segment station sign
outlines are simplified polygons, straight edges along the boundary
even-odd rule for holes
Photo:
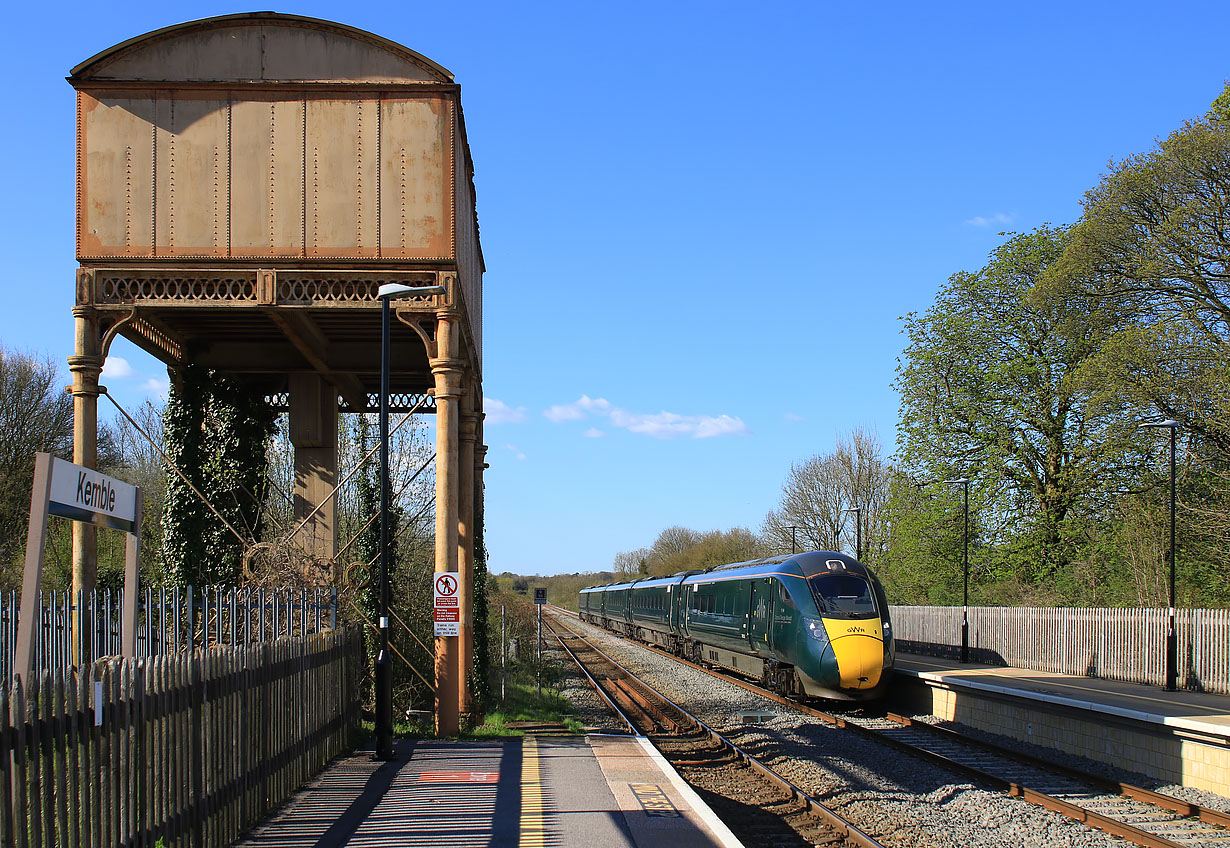
[[[537,604],[543,604],[547,603],[546,590],[545,588],[535,588],[534,593],[534,602]]]
[[[51,479],[47,510],[49,514],[80,521],[132,532],[136,522],[137,487],[100,473],[95,470],[71,463],[56,457],[51,457]]]
[[[459,572],[441,572],[433,574],[433,600],[434,635],[438,637],[443,636],[460,636],[460,607],[458,590],[459,586]]]

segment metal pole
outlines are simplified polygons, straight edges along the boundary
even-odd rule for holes
[[[1169,627],[1167,639],[1166,678],[1166,690],[1171,691],[1177,690],[1177,642],[1176,619],[1176,436],[1177,426],[1170,426],[1170,517],[1169,540]]]
[[[964,541],[963,564],[963,611],[962,634],[961,663],[969,663],[969,644],[968,605],[969,571],[968,557],[969,539],[969,479],[964,482]]]
[[[536,679],[538,696],[541,700],[541,674],[542,652],[542,604],[536,604],[537,610],[537,636],[538,640],[537,649]]]
[[[506,606],[501,604],[501,703],[506,699],[507,646],[507,635]]]
[[[389,420],[390,360],[390,306],[388,297],[382,297],[381,302],[382,332],[381,353],[381,377],[379,422],[381,443],[380,450],[380,575],[378,606],[378,620],[380,645],[375,665],[375,758],[379,760],[393,759],[392,726],[391,658],[389,648],[389,479]]]
[[[797,527],[791,524],[790,528],[792,533],[792,555],[797,553],[797,546],[796,535]]]

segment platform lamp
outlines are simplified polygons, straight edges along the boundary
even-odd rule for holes
[[[1170,515],[1168,556],[1169,560],[1169,613],[1166,655],[1166,691],[1173,691],[1177,690],[1177,641],[1176,618],[1176,434],[1181,422],[1173,419],[1166,419],[1161,421],[1145,423],[1141,426],[1153,428],[1168,428],[1170,432],[1170,490],[1169,509]]]
[[[969,663],[968,589],[969,583],[969,562],[968,558],[969,544],[969,487],[971,479],[964,477],[944,481],[948,484],[959,484],[964,486],[964,523],[963,538],[964,542],[963,565],[963,603],[961,663]]]
[[[851,512],[855,513],[856,517],[856,555],[855,559],[861,561],[861,507],[843,509],[843,514]]]
[[[446,292],[445,286],[415,287],[393,283],[379,285],[377,294],[381,302],[382,335],[381,340],[381,370],[379,422],[380,434],[380,546],[379,551],[380,575],[377,616],[380,643],[374,670],[375,705],[375,760],[389,760],[394,758],[392,735],[392,680],[389,635],[390,570],[389,557],[389,531],[388,518],[390,497],[389,476],[389,425],[391,300],[414,296],[440,295]]]
[[[791,525],[787,527],[791,531],[792,537],[792,555],[797,553],[797,541],[796,532],[799,527],[795,525]]]

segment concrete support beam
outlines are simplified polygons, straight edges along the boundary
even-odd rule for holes
[[[437,457],[436,462],[436,509],[435,572],[458,572],[459,460],[459,404],[462,394],[463,363],[456,358],[460,315],[455,310],[441,310],[437,315],[436,345],[438,355],[430,362],[435,380]],[[465,684],[464,678],[459,672],[460,637],[437,637],[435,641],[436,731],[441,736],[454,736],[460,731],[460,707]],[[464,583],[464,572],[460,572],[458,581]]]
[[[291,442],[294,448],[294,517],[296,524],[304,520],[329,496],[337,482],[337,434],[338,418],[336,389],[319,374],[295,374],[290,377],[289,404],[289,425]],[[315,513],[307,525],[295,538],[295,543],[308,554],[319,560],[332,561],[336,555],[336,499],[332,499]]]

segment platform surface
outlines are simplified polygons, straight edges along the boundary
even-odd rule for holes
[[[397,745],[397,760],[381,764],[372,760],[370,750],[338,760],[234,845],[244,848],[371,848],[378,846],[448,848],[572,846],[587,848],[741,848],[738,841],[646,740],[627,737],[526,737],[484,741],[402,740]]]
[[[1185,730],[1230,738],[1230,696],[1184,691],[1169,692],[1153,686],[1006,667],[975,664],[898,652],[896,656],[896,671],[953,686],[961,686],[1057,704]]]

